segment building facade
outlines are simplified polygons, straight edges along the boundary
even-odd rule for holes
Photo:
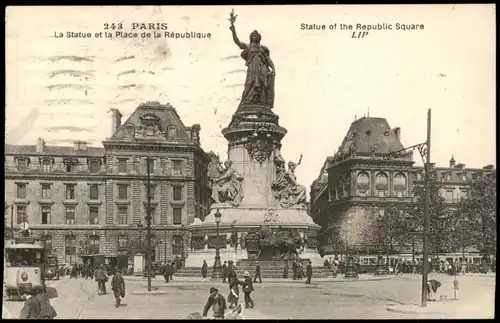
[[[136,251],[140,251],[146,240],[145,216],[147,212],[148,190],[148,157],[151,200],[153,259],[157,261],[185,257],[189,251],[189,238],[186,225],[193,222],[195,217],[202,218],[209,212],[210,190],[207,170],[210,158],[200,146],[200,125],[185,127],[173,106],[149,102],[139,106],[122,125],[121,114],[118,110],[112,110],[112,136],[103,141],[104,148],[89,147],[83,142],[75,142],[74,147],[46,146],[43,139],[38,139],[36,145],[22,146],[6,145],[5,174],[5,202],[12,207],[6,214],[14,216],[9,220],[16,227],[26,221],[34,232],[46,236],[48,249],[58,256],[59,262],[66,263],[81,262],[81,254],[104,254],[110,263],[125,265]]]
[[[396,157],[387,158],[390,152],[402,149],[400,128],[391,129],[386,119],[364,117],[353,122],[347,134],[335,155],[326,159],[318,177],[311,185],[311,216],[322,228],[320,243],[328,253],[341,253],[347,248],[357,250],[361,253],[371,253],[381,249],[373,235],[374,228],[370,226],[379,216],[383,217],[388,205],[403,208],[410,206],[414,201],[414,186],[423,185],[424,171],[423,167],[414,167],[413,150]],[[457,164],[452,156],[448,167],[437,167],[431,165],[441,188],[440,190],[447,206],[453,211],[461,197],[465,197],[471,182],[494,171],[494,167],[489,165],[481,169],[465,168],[465,164]],[[402,252],[409,252],[415,245],[402,246]],[[417,245],[417,250],[422,247]]]

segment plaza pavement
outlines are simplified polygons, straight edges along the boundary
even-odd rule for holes
[[[421,277],[417,275],[404,275],[382,280],[369,280],[365,279],[329,281],[313,280],[311,285],[298,282],[263,280],[263,284],[255,284],[255,292],[251,294],[257,306],[253,309],[244,310],[244,316],[249,319],[289,319],[323,318],[368,319],[378,318],[383,319],[406,318],[415,319],[438,318],[493,318],[494,306],[495,276],[474,275],[458,276],[460,287],[458,294],[459,300],[453,301],[453,276],[441,275],[430,275],[443,283],[437,295],[438,302],[429,304],[425,310],[419,309]],[[147,319],[186,318],[189,313],[201,312],[208,296],[208,289],[212,286],[217,286],[225,297],[228,292],[227,284],[208,280],[204,282],[182,281],[174,276],[174,281],[167,284],[158,279],[152,282],[153,291],[158,295],[144,295],[147,291],[147,284],[145,280],[126,279],[127,294],[121,307],[115,308],[112,294],[97,296],[97,285],[95,281],[63,278],[59,281],[50,281],[47,286],[57,289],[57,297],[52,299],[52,303],[58,313],[57,319],[127,319],[142,318]],[[5,302],[4,305],[14,317],[18,317],[23,302]],[[440,301],[440,295],[447,296],[447,300]]]

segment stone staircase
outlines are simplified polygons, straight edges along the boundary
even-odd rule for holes
[[[263,279],[268,278],[283,278],[283,273],[284,261],[280,260],[261,260],[259,262],[261,269],[261,276]],[[252,277],[255,275],[256,260],[245,260],[238,260],[236,264],[237,270],[237,277],[242,278],[245,271],[248,271]],[[175,276],[184,277],[201,277],[201,267],[184,267],[176,272]],[[332,277],[332,272],[330,268],[322,266],[313,266],[313,278],[325,278]],[[291,266],[289,263],[288,275],[289,279],[293,277]],[[208,267],[207,277],[211,277],[212,271],[212,267]],[[304,260],[303,264],[307,264],[307,260]],[[304,272],[305,274],[305,267]]]

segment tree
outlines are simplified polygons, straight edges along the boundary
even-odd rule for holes
[[[465,243],[474,246],[482,252],[485,257],[489,254],[496,252],[496,185],[496,171],[472,183],[471,187],[465,198],[461,199],[457,212],[458,216],[461,221],[462,231],[467,231]]]
[[[405,234],[404,219],[404,209],[393,204],[390,204],[384,208],[382,212],[375,216],[377,237],[378,243],[386,252],[387,256],[388,256],[402,246]]]
[[[431,173],[429,184],[430,193],[429,216],[429,227],[428,244],[430,253],[433,257],[441,252],[445,252],[446,248],[450,246],[450,236],[451,218],[450,213],[440,192],[441,186],[436,177],[436,173]],[[423,232],[423,220],[425,200],[425,189],[423,185],[418,185],[414,187],[415,206],[409,210],[415,222],[414,229]]]

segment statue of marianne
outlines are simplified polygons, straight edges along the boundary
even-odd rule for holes
[[[234,23],[237,15],[232,10],[229,20],[231,24],[230,27],[235,44],[242,50],[241,57],[245,60],[247,68],[247,73],[243,92],[240,104],[240,106],[251,105],[260,105],[272,109],[274,104],[274,85],[276,72],[274,64],[271,59],[269,50],[267,47],[260,44],[261,36],[256,29],[250,35],[250,43],[246,44],[240,41],[236,34]]]

